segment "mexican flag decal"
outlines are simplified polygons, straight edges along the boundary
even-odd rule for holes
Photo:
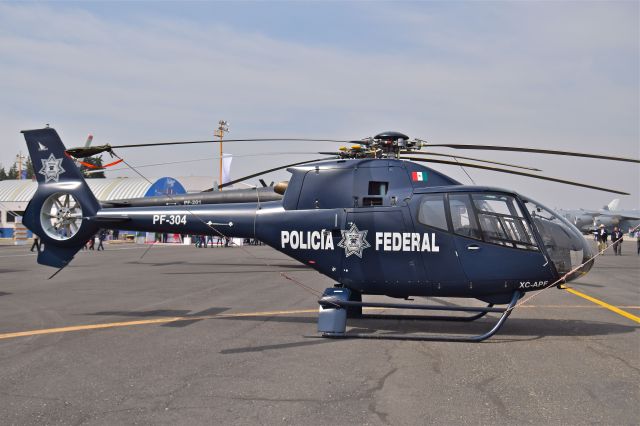
[[[412,171],[412,181],[427,181],[427,176],[426,172],[418,172],[414,171],[413,173]]]

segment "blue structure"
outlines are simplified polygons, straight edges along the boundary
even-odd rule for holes
[[[144,197],[148,197],[166,195],[172,195],[185,194],[186,191],[182,184],[175,179],[170,177],[164,177],[159,179],[152,185],[149,188],[144,195]]]

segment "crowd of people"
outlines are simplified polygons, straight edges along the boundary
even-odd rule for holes
[[[597,243],[599,252],[603,255],[605,250],[609,247],[609,236],[611,237],[610,240],[613,247],[614,255],[622,255],[622,243],[624,240],[624,233],[616,225],[610,235],[609,233],[602,223],[594,232],[594,238]],[[640,230],[637,226],[635,229],[630,231],[629,235],[637,240],[637,255],[640,255]]]
[[[232,239],[228,237],[219,236],[203,235],[193,235],[192,240],[196,248],[219,247],[229,247],[232,243]],[[243,242],[244,245],[264,245],[261,241],[251,238],[246,238]]]
[[[100,250],[104,251],[104,242],[109,234],[110,232],[104,229],[100,229],[99,231],[86,242],[82,248],[84,250],[93,250],[100,251]],[[95,242],[98,238],[98,248],[95,247]]]

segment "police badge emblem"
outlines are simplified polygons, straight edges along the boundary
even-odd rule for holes
[[[349,230],[341,230],[342,238],[338,245],[340,247],[344,248],[346,257],[348,257],[354,254],[360,258],[362,258],[362,253],[364,249],[371,247],[366,238],[368,230],[359,231],[354,222]]]
[[[42,167],[39,171],[39,174],[42,174],[45,178],[45,183],[52,181],[58,182],[60,174],[64,173],[65,169],[61,165],[63,158],[55,158],[52,153],[47,160],[41,159]]]

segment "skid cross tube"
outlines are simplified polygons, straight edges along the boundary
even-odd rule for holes
[[[485,307],[449,307],[437,305],[404,304],[386,303],[362,302],[336,300],[332,297],[319,299],[318,303],[324,307],[328,308],[338,306],[342,308],[350,306],[390,308],[399,309],[414,309],[448,311],[480,312],[472,317],[450,317],[440,316],[422,317],[422,319],[453,321],[471,321],[479,318],[490,312],[494,312],[502,314],[494,326],[489,330],[483,334],[472,336],[444,335],[413,335],[409,334],[375,335],[360,333],[345,334],[344,336],[325,336],[333,338],[353,338],[399,340],[430,341],[467,342],[480,342],[494,335],[502,326],[513,310],[523,293],[519,291],[515,291],[507,307],[503,308],[496,308],[491,306]],[[375,319],[417,319],[417,316],[393,316],[377,315]]]

